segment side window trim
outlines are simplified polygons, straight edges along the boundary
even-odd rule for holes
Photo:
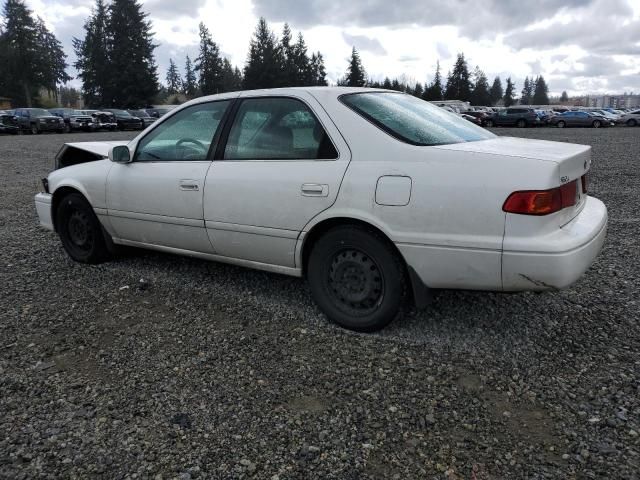
[[[228,110],[229,115],[226,119],[227,121],[221,130],[221,134],[218,143],[213,160],[216,161],[240,161],[244,162],[252,160],[242,160],[224,159],[224,154],[231,129],[233,125],[239,109],[243,101],[253,99],[267,99],[282,98],[295,100],[300,102],[306,106],[315,119],[323,129],[325,134],[333,146],[337,153],[337,157],[332,159],[296,159],[292,160],[278,159],[262,159],[258,161],[273,161],[271,162],[285,161],[289,162],[294,161],[316,162],[319,161],[338,161],[341,157],[341,153],[325,125],[319,117],[314,108],[303,98],[291,95],[250,95],[236,98],[234,103]]]
[[[229,102],[218,127],[214,133],[210,147],[204,160],[193,160],[191,161],[206,162],[211,162],[213,152],[215,151],[214,146],[217,146],[221,137],[220,133],[226,125],[231,111],[237,102],[238,98],[224,98],[222,99],[197,103],[186,108],[197,105],[213,104],[219,102]],[[146,137],[150,135],[163,125],[163,123],[171,117],[167,117],[163,122],[159,122],[148,132],[137,140],[135,146],[136,148],[132,158],[134,163],[137,161],[136,158],[141,144]],[[181,162],[184,160],[159,160],[151,160],[139,161],[142,163],[156,163]],[[181,109],[175,112],[176,114],[183,109]]]

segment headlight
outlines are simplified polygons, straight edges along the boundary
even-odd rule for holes
[[[38,119],[39,123],[45,123],[46,121],[46,119],[40,118]]]

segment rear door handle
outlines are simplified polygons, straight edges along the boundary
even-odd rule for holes
[[[179,181],[180,190],[187,191],[199,191],[199,182],[196,180],[185,179]]]
[[[314,196],[327,197],[329,193],[329,186],[326,184],[320,184],[306,183],[301,186],[302,196]]]

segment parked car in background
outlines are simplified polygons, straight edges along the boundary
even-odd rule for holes
[[[610,120],[601,115],[598,115],[594,113],[585,111],[569,111],[560,115],[554,116],[551,121],[550,124],[559,128],[570,127],[591,127],[596,128],[612,126],[613,124]]]
[[[479,126],[482,126],[482,122],[480,118],[476,116],[468,114],[466,112],[460,114],[461,117],[470,122]],[[479,113],[477,112],[470,112],[473,113]]]
[[[432,288],[507,291],[554,290],[574,284],[590,266],[604,243],[607,223],[606,205],[587,194],[586,176],[592,163],[590,146],[498,136],[412,95],[368,88],[312,87],[235,92],[198,98],[183,105],[131,141],[73,143],[64,146],[56,158],[57,169],[49,174],[34,201],[41,225],[57,232],[68,255],[77,262],[98,263],[107,260],[114,244],[136,246],[307,278],[313,298],[328,318],[347,328],[360,331],[378,330],[400,315],[405,299],[412,297],[419,307],[425,306]]]
[[[63,119],[65,126],[65,131],[70,132],[76,130],[90,131],[94,129],[93,120],[91,116],[84,113],[82,111],[69,108],[57,108],[48,110],[53,114]]]
[[[54,115],[46,109],[38,108],[19,108],[15,110],[15,115],[18,120],[18,124],[21,130],[29,132],[33,134],[38,134],[42,132],[52,131],[60,133],[64,133],[64,121],[59,117]]]
[[[542,123],[534,108],[518,107],[509,107],[494,114],[485,120],[485,124],[487,127],[500,126],[516,126],[522,128],[527,127],[538,126]]]
[[[121,109],[114,109],[106,108],[101,110],[112,113],[114,116],[119,130],[139,130],[143,128],[143,124],[142,120],[138,117],[131,115],[128,111]]]
[[[146,110],[141,109],[139,110],[128,110],[128,112],[132,115],[141,119],[143,123],[143,128],[145,128],[153,123],[158,119],[149,115]]]
[[[477,120],[476,122],[472,122],[483,126],[485,126],[486,122],[486,120],[492,115],[484,111],[467,111],[462,114],[469,116],[475,117]]]
[[[619,118],[617,122],[621,124],[625,124],[632,127],[640,125],[640,108],[624,114]]]
[[[117,124],[115,116],[110,112],[103,111],[91,109],[87,110],[78,110],[81,112],[92,117],[94,126],[94,130],[109,130],[113,131],[117,128]]]
[[[164,106],[158,106],[150,107],[144,110],[149,114],[149,115],[155,118],[159,118],[168,113],[177,107],[176,105],[166,105]]]
[[[600,115],[607,119],[611,122],[615,123],[619,120],[620,116],[620,115],[611,112],[607,110],[601,110],[596,110],[591,113],[594,113]]]
[[[0,134],[19,134],[20,130],[17,117],[12,113],[6,111],[0,110]]]

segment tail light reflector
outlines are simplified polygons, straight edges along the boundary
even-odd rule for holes
[[[585,194],[587,194],[588,186],[588,174],[584,174],[581,178],[582,193]]]
[[[503,206],[503,211],[510,213],[541,216],[551,214],[576,204],[576,199],[577,179],[562,186],[553,189],[545,190],[518,191],[513,193],[508,197]]]

